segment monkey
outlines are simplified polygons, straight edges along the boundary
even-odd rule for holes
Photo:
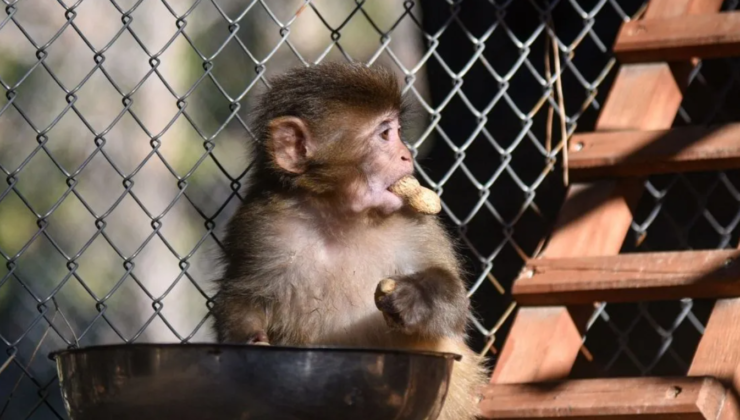
[[[470,305],[456,245],[436,215],[415,213],[388,189],[394,182],[415,172],[414,160],[401,135],[410,108],[393,73],[388,68],[335,62],[294,68],[270,80],[271,87],[261,95],[253,113],[252,173],[240,206],[226,226],[221,255],[224,270],[219,279],[211,313],[218,342],[293,346],[326,345],[452,352],[463,356],[454,364],[448,391],[439,420],[473,420],[478,414],[478,392],[488,379],[483,358],[467,346]],[[380,302],[375,299],[382,282],[390,279],[394,287]]]

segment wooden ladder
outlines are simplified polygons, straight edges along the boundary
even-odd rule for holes
[[[618,255],[632,220],[632,211],[641,195],[645,177],[652,174],[736,168],[740,166],[740,123],[713,128],[695,127],[671,129],[690,73],[700,58],[740,56],[740,12],[719,13],[723,0],[651,0],[643,18],[623,24],[613,48],[622,65],[593,132],[573,136],[569,146],[570,177],[578,182],[570,187],[553,233],[541,257],[530,261],[514,284],[512,293],[520,306],[481,404],[485,418],[561,418],[740,419],[737,398],[740,386],[740,251],[728,250],[633,254]],[[596,302],[632,302],[684,298],[718,298],[686,377],[566,380],[582,345],[582,334]]]

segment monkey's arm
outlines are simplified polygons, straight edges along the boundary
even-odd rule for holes
[[[271,316],[273,312],[272,295],[269,291],[274,279],[278,278],[281,273],[277,259],[282,256],[276,243],[275,223],[271,223],[275,212],[270,210],[269,202],[249,196],[230,221],[227,227],[222,258],[225,264],[221,279],[216,281],[217,291],[211,311],[213,326],[219,342],[260,344],[274,341],[270,328]]]
[[[222,288],[220,293],[214,300],[212,312],[218,342],[246,344],[269,344],[268,333],[267,307],[263,302],[237,293],[227,286]]]
[[[458,336],[464,333],[466,323],[469,304],[464,287],[460,287],[458,280],[454,274],[442,268],[436,267],[432,267],[410,275],[396,277],[382,280],[377,287],[375,298],[377,307],[383,312],[387,323],[393,328],[399,329],[409,334],[416,334],[428,337],[443,337]]]
[[[414,235],[417,239],[413,245],[417,250],[419,257],[419,264],[422,268],[413,274],[393,277],[381,281],[378,285],[375,296],[376,306],[383,312],[387,322],[391,327],[400,329],[408,334],[417,334],[429,337],[458,336],[464,334],[467,321],[469,306],[465,285],[461,277],[457,258],[452,246],[452,242],[435,219],[429,218],[429,222],[417,227],[419,231]]]

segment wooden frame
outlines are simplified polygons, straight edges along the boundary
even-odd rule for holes
[[[713,376],[723,385],[696,385],[695,379],[687,378],[696,397],[677,411],[646,411],[628,409],[641,394],[629,394],[617,386],[607,399],[623,398],[613,411],[602,412],[608,402],[596,402],[593,396],[574,405],[579,395],[575,381],[568,381],[570,391],[558,394],[551,389],[532,395],[533,383],[557,380],[568,375],[581,346],[581,330],[594,305],[562,306],[563,301],[541,302],[552,306],[520,308],[480,405],[484,416],[490,418],[555,418],[573,416],[624,419],[636,417],[653,418],[701,418],[740,419],[737,396],[740,385],[736,372],[740,367],[740,313],[740,299],[734,298],[717,302],[689,371],[690,376]],[[685,60],[674,63],[627,64],[621,67],[596,126],[596,132],[623,131],[668,130],[679,108],[688,75],[697,62],[694,57],[717,53],[715,47],[707,47],[711,52],[698,51],[687,39],[702,39],[700,35],[718,21],[737,19],[733,16],[702,16],[720,11],[722,0],[651,0],[643,20],[625,24],[622,30],[626,37],[630,28],[650,27],[651,35],[628,34],[636,40],[643,40],[640,48],[621,39],[617,41],[620,57],[639,56],[639,60]],[[631,212],[642,191],[643,179],[625,178],[619,181],[607,180],[570,187],[550,241],[541,257],[552,260],[567,259],[594,257],[610,258],[618,253],[632,220]],[[670,24],[698,22],[704,29],[688,28],[685,35],[670,36],[681,39],[679,44],[662,43],[673,51],[665,54],[650,43],[653,31],[665,27],[668,19]],[[674,168],[692,160],[691,152],[676,152],[677,147],[667,146],[658,156]],[[740,41],[736,47],[733,33],[718,41],[724,53],[740,53]],[[641,407],[660,407],[660,396],[651,394],[652,398]],[[689,277],[673,274],[677,285],[690,286]],[[644,176],[652,172],[632,169],[621,174]],[[583,295],[582,299],[567,303],[586,303],[598,297]],[[507,392],[512,395],[510,410],[499,409],[506,404]],[[621,162],[630,162],[629,151],[623,151]],[[528,286],[525,280],[514,288],[520,292]],[[641,391],[651,391],[650,384],[641,382]],[[619,380],[608,380],[612,387]],[[587,260],[604,264],[606,260]],[[529,264],[536,267],[541,260]],[[698,408],[714,407],[709,411]],[[630,281],[642,280],[635,276]],[[721,276],[710,279],[717,282]]]
[[[536,382],[563,378],[569,373],[582,344],[579,329],[590,314],[588,306],[568,309],[565,305],[546,308],[525,307],[519,310],[491,379],[492,384]],[[618,253],[632,220],[631,208],[635,206],[642,191],[642,181],[629,179],[621,181],[603,181],[589,185],[575,185],[570,187],[551,238],[542,256],[550,258],[614,255]],[[680,79],[689,73],[694,63],[670,66],[666,63],[625,65],[621,67],[597,123],[597,131],[624,130],[664,130],[670,128],[682,100],[682,87],[685,81]],[[649,19],[689,14],[718,12],[723,0],[651,0],[644,18]],[[531,359],[528,347],[538,349],[536,358]],[[574,320],[570,313],[587,314]],[[559,335],[551,335],[556,328],[564,332]],[[674,71],[679,79],[674,78]]]

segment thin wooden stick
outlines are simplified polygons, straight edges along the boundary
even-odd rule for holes
[[[555,72],[557,76],[556,83],[560,119],[561,137],[563,156],[563,174],[564,184],[567,188],[569,184],[568,171],[568,143],[566,123],[566,119],[562,86],[562,76],[560,64],[560,56],[556,39],[553,36],[552,41],[553,52],[554,56]],[[551,20],[550,22],[553,32],[554,30],[554,24]]]
[[[548,154],[548,160],[552,149],[552,128],[554,113],[554,107],[550,103],[547,111],[546,138],[545,147]],[[550,39],[549,32],[545,30],[545,74],[547,82],[550,84],[552,75],[550,65],[550,46],[549,48]],[[554,101],[554,92],[551,85],[549,86],[550,92],[550,96]]]

